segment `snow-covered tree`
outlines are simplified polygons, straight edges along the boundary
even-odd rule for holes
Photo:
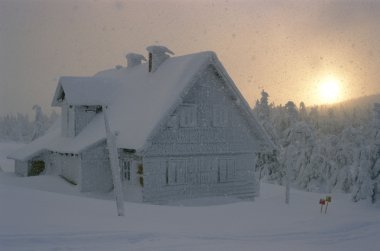
[[[0,118],[0,141],[9,141],[28,142],[38,137],[43,135],[52,124],[58,119],[59,115],[54,111],[48,116],[44,114],[39,106],[34,106],[35,114],[35,119],[32,123],[29,119],[28,115],[24,115],[19,113],[15,116],[11,114],[6,115]]]
[[[298,112],[297,107],[293,101],[289,101],[285,104],[286,114],[287,114],[288,126],[291,126],[298,121],[299,117],[299,116]]]
[[[281,182],[282,176],[281,169],[280,165],[278,161],[278,152],[279,151],[275,150],[270,152],[264,152],[258,153],[257,158],[256,166],[255,168],[257,176],[260,180],[263,179],[269,182]],[[254,110],[261,124],[268,134],[272,141],[276,144],[278,137],[273,126],[273,121],[271,111],[272,108],[269,104],[269,94],[262,89],[260,101],[257,100]]]
[[[260,98],[257,102],[254,110],[261,123],[278,147],[278,152],[274,154],[270,153],[261,153],[258,157],[256,168],[257,176],[262,180],[282,184],[286,183],[286,174],[288,169],[289,181],[293,187],[310,191],[328,192],[335,191],[340,191],[352,194],[353,200],[370,199],[375,202],[380,200],[380,104],[375,105],[375,111],[374,115],[369,112],[370,108],[366,106],[355,106],[344,104],[335,105],[315,106],[308,109],[302,101],[299,108],[290,100],[285,106],[269,105],[269,94],[263,90]]]
[[[361,200],[363,199],[372,198],[373,194],[373,183],[371,178],[370,167],[369,147],[362,147],[359,153],[358,164],[355,175],[355,182],[352,194],[352,199],[355,201]]]
[[[373,188],[371,199],[373,203],[380,201],[380,142],[376,142],[372,149],[370,162],[371,160],[370,169],[370,174],[372,181],[372,190]]]
[[[43,129],[44,123],[44,118],[41,107],[37,105],[33,105],[33,110],[35,110],[35,119],[33,125],[33,131],[32,140],[34,140],[39,137],[43,135],[44,131],[44,127]]]
[[[269,94],[263,90],[262,89],[260,101],[259,100],[256,104],[256,111],[260,120],[269,120],[270,107],[269,106]]]
[[[302,101],[299,106],[299,114],[300,120],[306,121],[308,120],[308,116],[306,106],[304,102]]]

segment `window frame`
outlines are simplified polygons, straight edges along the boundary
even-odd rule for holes
[[[228,112],[223,105],[218,104],[214,104],[212,108],[212,123],[213,127],[226,127],[228,124]]]
[[[183,104],[181,105],[179,120],[179,126],[183,128],[187,128],[196,127],[197,125],[197,105],[195,104]]]
[[[122,181],[131,181],[131,161],[129,160],[123,160],[122,164],[121,173]]]
[[[167,161],[165,177],[166,185],[182,185],[187,184],[187,159],[183,158],[176,158],[174,159],[170,159]]]
[[[219,158],[218,160],[218,164],[217,183],[226,183],[228,182],[235,181],[236,177],[236,169],[235,160],[232,158]]]

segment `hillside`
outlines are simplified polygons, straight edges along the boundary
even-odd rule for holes
[[[346,108],[347,109],[353,109],[354,107],[361,108],[365,108],[369,107],[372,108],[374,103],[380,103],[380,94],[376,94],[374,95],[364,96],[357,98],[344,101],[334,104],[330,105],[326,105],[326,106],[331,107],[338,107],[342,106]]]

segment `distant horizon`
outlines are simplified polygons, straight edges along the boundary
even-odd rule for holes
[[[292,100],[288,100],[288,101],[284,103],[278,104],[274,102],[271,101],[270,96],[269,99],[269,103],[271,104],[273,103],[276,107],[281,106],[285,106],[287,102],[291,101],[293,101],[297,107],[298,109],[301,102],[304,102],[306,108],[319,107],[333,107],[337,105],[345,104],[349,104],[351,102],[356,102],[361,100],[365,100],[367,98],[379,98],[377,101],[371,102],[364,102],[369,104],[380,103],[380,92],[376,94],[366,95],[358,97],[340,101],[336,103],[330,103],[322,104],[310,105],[303,101],[297,103]],[[29,112],[20,112],[0,114],[0,118],[2,117],[6,117],[7,115],[12,116],[16,116],[17,114],[28,115],[29,119],[33,119],[35,112],[31,107]],[[60,116],[60,108],[56,107],[50,107],[48,108],[43,108],[42,111],[45,115],[49,115],[49,116],[54,112],[58,113]],[[255,105],[251,106],[250,104],[251,109],[254,109]],[[39,105],[40,107],[40,104],[36,104],[34,105]],[[260,97],[258,97],[259,101]]]

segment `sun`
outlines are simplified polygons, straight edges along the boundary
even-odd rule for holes
[[[328,76],[322,80],[319,84],[319,93],[321,102],[326,103],[334,103],[338,101],[340,97],[340,82],[336,77],[332,76]]]

